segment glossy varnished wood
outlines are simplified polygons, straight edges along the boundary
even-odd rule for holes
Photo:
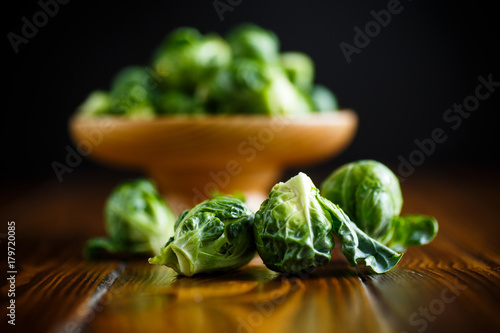
[[[145,260],[87,262],[82,259],[80,249],[89,236],[102,234],[102,202],[119,177],[76,177],[64,183],[44,183],[16,197],[15,192],[2,201],[2,220],[17,220],[19,274],[16,281],[17,331],[30,332],[342,332],[496,332],[500,329],[500,274],[499,246],[500,224],[497,217],[499,183],[494,173],[483,170],[445,170],[432,173],[418,172],[402,184],[405,201],[404,212],[435,214],[440,224],[439,235],[430,245],[409,249],[397,267],[384,275],[369,275],[349,267],[336,247],[331,263],[306,276],[284,276],[268,270],[257,257],[249,264],[236,272],[187,278],[179,277],[169,268],[149,265]],[[5,308],[7,285],[3,282],[1,289],[2,312]],[[1,326],[12,330],[3,319]],[[314,180],[318,183],[322,177],[318,174]]]

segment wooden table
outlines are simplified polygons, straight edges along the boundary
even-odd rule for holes
[[[103,235],[102,211],[105,198],[123,175],[104,172],[96,174],[77,169],[60,184],[56,179],[1,188],[1,271],[7,275],[7,221],[15,220],[15,297],[7,297],[11,285],[5,277],[1,283],[1,332],[221,332],[273,332],[491,332],[500,331],[500,265],[499,176],[493,171],[463,168],[448,170],[419,170],[402,184],[404,199],[404,212],[424,213],[436,216],[440,226],[439,235],[430,245],[409,249],[397,267],[383,275],[364,275],[349,267],[337,249],[330,264],[301,279],[282,276],[267,269],[257,257],[249,264],[236,272],[192,278],[180,278],[169,268],[150,265],[144,260],[87,262],[81,258],[82,245],[89,236]],[[7,323],[6,309],[11,299],[15,299],[15,327]],[[312,179],[319,183],[322,177],[318,175]]]

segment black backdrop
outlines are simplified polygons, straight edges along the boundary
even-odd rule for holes
[[[272,1],[222,0],[218,3],[232,4],[231,9],[224,12],[222,21],[214,6],[214,1],[136,1],[127,3],[112,1],[32,1],[9,2],[9,9],[4,9],[4,47],[6,76],[3,101],[8,103],[1,112],[2,183],[28,180],[34,177],[56,179],[51,166],[52,161],[64,161],[66,145],[71,144],[67,130],[68,118],[91,90],[98,88],[107,89],[112,76],[124,66],[147,63],[153,49],[169,31],[179,26],[193,26],[204,32],[214,31],[222,34],[239,22],[253,22],[276,32],[280,38],[283,50],[298,50],[309,54],[315,61],[318,82],[327,85],[336,93],[341,107],[356,109],[360,118],[359,131],[351,146],[340,156],[317,167],[330,168],[346,161],[363,158],[374,158],[395,167],[417,149],[415,141],[429,139],[434,128],[443,128],[448,140],[436,145],[434,152],[425,156],[424,166],[466,164],[493,167],[497,158],[496,117],[500,88],[474,106],[475,110],[454,129],[443,118],[448,109],[474,95],[480,76],[500,83],[500,74],[497,69],[499,33],[497,15],[492,2],[481,1],[460,3],[455,1],[401,0],[389,24],[371,32],[373,36],[367,45],[362,45],[348,63],[340,46],[342,42],[355,45],[355,26],[363,30],[368,22],[375,20],[372,11],[381,12],[398,1]],[[14,35],[21,36],[32,34],[19,45],[17,54],[11,40]],[[87,159],[79,168],[88,169],[103,167]],[[36,32],[25,27],[26,22],[39,24]],[[45,9],[50,15],[40,14]]]

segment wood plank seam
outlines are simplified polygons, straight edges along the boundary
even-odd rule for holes
[[[73,314],[69,316],[68,320],[58,325],[57,327],[50,331],[50,333],[68,333],[83,332],[85,327],[95,316],[96,312],[100,312],[107,303],[104,299],[117,279],[122,275],[128,263],[120,262],[117,267],[104,277],[102,281],[97,286],[95,290],[89,298],[81,304]]]

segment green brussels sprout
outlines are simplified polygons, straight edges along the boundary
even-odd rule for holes
[[[254,224],[254,232],[257,250],[265,265],[272,270],[294,274],[313,271],[317,267],[327,264],[331,258],[331,252],[334,247],[334,233],[338,238],[341,244],[341,250],[350,264],[355,267],[361,260],[376,273],[383,273],[393,268],[399,261],[402,255],[374,240],[368,236],[353,223],[340,207],[322,196],[309,177],[302,172],[283,183],[278,183],[272,189],[267,200],[262,203],[260,208],[255,215]]]
[[[211,98],[216,101],[219,106],[218,113],[234,113],[253,114],[276,115],[297,115],[310,113],[312,109],[312,105],[308,100],[305,94],[298,90],[288,79],[283,69],[279,66],[266,63],[258,60],[246,58],[241,58],[234,61],[228,69],[219,72],[212,81],[209,89]]]
[[[174,226],[174,236],[160,249],[160,254],[149,259],[149,263],[168,266],[180,274],[186,276],[191,276],[195,274],[225,271],[233,270],[245,265],[255,256],[255,245],[252,231],[254,215],[244,202],[236,198],[219,196],[200,203],[190,210],[184,211],[178,218]]]
[[[168,34],[164,41],[161,44],[156,51],[156,56],[160,56],[164,52],[170,49],[176,49],[181,48],[187,45],[193,45],[197,43],[203,39],[203,35],[195,28],[191,27],[179,27]]]
[[[162,85],[167,89],[172,87],[194,91],[198,84],[209,79],[220,69],[228,66],[232,60],[231,50],[229,44],[219,36],[215,34],[201,35],[195,28],[179,28],[172,32],[159,47],[153,56],[152,64],[155,71],[163,80]]]
[[[179,87],[184,88],[186,85],[184,75],[193,60],[193,53],[203,38],[203,36],[197,29],[190,27],[180,27],[169,33],[165,39],[157,48],[154,52],[151,63],[155,71],[162,79],[162,84],[168,86]]]
[[[272,116],[279,115],[307,115],[313,111],[312,104],[308,96],[293,85],[288,79],[288,78],[281,73],[277,73],[268,88],[264,90],[265,101],[267,108],[267,114]]]
[[[155,102],[155,107],[159,115],[160,114],[184,114],[188,115],[197,114],[201,114],[205,113],[203,102],[197,98],[192,94],[189,94],[181,90],[177,89],[169,89],[156,95]]]
[[[234,97],[241,97],[241,94],[259,94],[268,86],[272,79],[270,68],[263,62],[251,59],[235,59],[229,68],[219,71],[215,77],[211,81],[211,93],[213,96],[222,100]]]
[[[152,72],[145,67],[137,66],[130,66],[121,70],[114,78],[111,86],[110,93],[111,108],[110,113],[120,115],[125,115],[134,118],[141,118],[154,116],[155,110],[152,104],[152,98],[153,92],[157,85]]]
[[[79,112],[81,115],[90,116],[106,114],[110,112],[111,106],[110,98],[108,92],[97,90],[90,93],[83,103],[79,107]]]
[[[331,90],[326,87],[322,85],[314,85],[311,92],[311,96],[313,104],[313,110],[321,112],[324,111],[334,111],[338,110],[338,105],[336,97]]]
[[[277,63],[279,60],[279,39],[272,31],[264,29],[256,25],[248,23],[245,23],[237,26],[229,31],[226,37],[235,58],[250,58],[263,61],[269,63]]]
[[[232,52],[228,42],[218,35],[214,33],[211,33],[206,35],[199,45],[198,56],[195,63],[197,67],[205,70],[207,69],[211,71],[210,74],[219,69],[227,67],[231,63],[232,59]]]
[[[400,213],[402,208],[403,200],[399,181],[395,174],[387,167],[381,163],[373,160],[361,160],[355,162],[346,164],[340,167],[330,174],[321,185],[321,194],[326,198],[339,205],[342,209],[357,225],[361,229],[368,235],[376,239],[379,239],[387,234],[391,227],[392,222]]]
[[[422,215],[414,215],[399,216],[402,210],[403,200],[399,181],[396,175],[387,167],[381,163],[373,160],[361,160],[345,164],[332,172],[321,185],[321,193],[324,197],[337,204],[363,232],[383,244],[390,246],[394,249],[403,250],[407,246],[424,245],[431,241],[437,233],[437,222],[434,218]]]
[[[235,59],[229,68],[219,71],[210,82],[209,87],[209,99],[214,100],[217,104],[218,108],[217,113],[232,114],[236,113],[245,114],[266,113],[267,107],[264,98],[264,91],[270,84],[272,77],[269,66],[260,61],[252,59]]]
[[[279,272],[293,273],[310,272],[316,268],[327,264],[331,258],[331,253],[334,247],[334,240],[332,232],[332,225],[329,214],[319,195],[319,191],[314,185],[309,177],[303,173],[299,173],[284,183],[280,182],[273,187],[269,194],[269,198],[264,201],[255,215],[254,226],[255,241],[257,250],[264,263],[269,269]]]
[[[106,230],[109,238],[92,238],[86,243],[85,256],[89,258],[97,258],[106,254],[143,255],[157,254],[160,248],[174,233],[175,216],[158,192],[153,183],[147,179],[140,178],[122,183],[113,190],[107,199],[104,212]]]
[[[313,86],[315,70],[313,61],[309,56],[303,53],[299,52],[285,52],[280,55],[281,64],[284,69],[286,74],[289,79],[295,86],[301,90],[306,92],[311,90]]]

